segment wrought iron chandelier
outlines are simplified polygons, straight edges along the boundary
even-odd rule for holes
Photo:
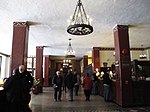
[[[87,35],[93,32],[93,28],[91,24],[92,19],[87,16],[86,14],[83,6],[81,0],[79,0],[77,3],[75,10],[75,11],[72,17],[71,16],[69,21],[68,19],[68,23],[67,32],[73,35]]]
[[[72,47],[71,44],[71,39],[69,39],[69,45],[66,52],[65,57],[67,58],[71,58],[75,57],[75,52]]]

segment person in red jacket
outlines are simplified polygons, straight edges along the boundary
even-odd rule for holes
[[[92,79],[89,74],[88,72],[83,80],[83,86],[84,92],[86,99],[86,101],[90,101],[90,97],[92,89]]]

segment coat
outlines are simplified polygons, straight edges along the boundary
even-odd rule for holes
[[[62,76],[57,76],[56,74],[53,78],[53,82],[52,80],[53,85],[55,85],[59,87],[62,87],[63,81],[63,80]]]
[[[72,89],[74,86],[76,81],[75,80],[74,74],[71,72],[70,72],[66,75],[65,80],[65,84],[68,89]]]
[[[83,80],[83,86],[84,90],[92,90],[92,78],[90,76],[86,76]]]
[[[7,80],[4,84],[4,90],[5,90],[7,94],[7,98],[8,102],[13,103],[21,103],[25,104],[23,103],[27,104],[31,101],[30,100],[31,97],[29,91],[30,93],[31,88],[33,85],[33,78],[30,74],[29,72],[25,71],[23,73],[19,73],[19,71],[14,75],[13,75],[9,78]]]
[[[103,78],[103,84],[111,85],[112,84],[112,80],[110,78],[108,73],[104,73]]]

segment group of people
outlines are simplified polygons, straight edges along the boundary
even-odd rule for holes
[[[2,91],[5,91],[6,95],[7,104],[5,108],[4,112],[32,112],[32,111],[29,107],[29,103],[31,99],[31,97],[30,92],[33,85],[33,78],[30,74],[26,69],[24,65],[20,65],[19,68],[15,69],[10,77],[5,80],[4,85],[4,90]]]
[[[73,70],[68,70],[68,72],[66,76],[64,77],[62,77],[61,73],[60,75],[60,71],[57,71],[55,76],[54,76],[52,81],[54,89],[54,97],[55,101],[56,101],[60,100],[59,101],[63,100],[61,98],[62,90],[62,86],[63,86],[67,87],[68,91],[69,99],[67,100],[72,101],[73,101],[73,95],[74,97],[73,93],[75,93],[75,96],[79,96],[78,95],[79,88],[81,84],[81,78],[79,74],[78,75],[76,71],[74,72],[71,71]],[[85,99],[86,101],[90,101],[90,96],[91,94],[96,95],[98,94],[98,79],[95,73],[95,72],[91,75],[88,73],[87,72],[83,79],[82,84],[83,89],[84,91]],[[109,71],[105,71],[103,76],[102,77],[103,81],[104,93],[104,101],[106,101],[106,102],[111,100],[111,87],[112,81],[109,75]]]
[[[72,70],[68,70],[68,71],[67,75],[63,78],[61,74],[60,75],[60,71],[57,71],[55,76],[54,76],[52,81],[54,89],[54,97],[55,101],[59,101],[57,100],[61,101],[61,97],[62,91],[61,89],[64,83],[65,88],[66,86],[68,90],[69,99],[67,100],[71,101],[75,100],[73,98],[74,95],[73,94],[74,92],[75,96],[78,96],[78,92],[81,84],[81,78],[80,73],[79,75],[76,71],[72,72]],[[86,96],[86,101],[90,101],[90,96],[92,89],[93,82],[91,77],[89,73],[87,73],[83,80],[82,85],[84,90],[85,98]]]
[[[5,112],[32,112],[32,111],[29,107],[29,103],[31,99],[31,97],[30,92],[33,85],[33,80],[34,80],[30,73],[27,71],[24,65],[20,65],[17,69],[13,70],[13,74],[4,82],[4,90],[6,94],[7,104],[8,108],[6,108],[7,111]],[[62,95],[62,89],[63,83],[66,88],[67,86],[69,97],[68,101],[73,101],[73,94],[74,92],[77,97],[78,95],[79,88],[81,84],[81,76],[76,71],[72,72],[72,70],[68,70],[68,71],[67,75],[63,78],[59,71],[57,71],[55,76],[54,76],[52,81],[54,89],[54,97],[55,101],[61,101]],[[90,96],[92,91],[93,85],[93,78],[88,72],[84,77],[82,83],[83,91],[84,89],[85,99],[86,101],[90,101]],[[112,81],[111,80],[108,72],[104,72],[103,78],[104,92],[104,99],[105,101],[109,101],[110,99],[110,89]],[[97,82],[96,78],[95,80],[94,78],[94,82]],[[96,88],[94,88],[95,90],[96,92]]]
[[[54,89],[54,97],[55,101],[59,101],[57,100],[61,101],[62,87],[63,85],[65,89],[67,87],[69,94],[69,101],[73,101],[73,92],[75,92],[75,95],[78,96],[79,87],[80,83],[80,74],[77,74],[77,73],[75,70],[74,73],[70,70],[68,70],[68,72],[66,76],[64,77],[62,77],[61,73],[60,75],[60,71],[56,71],[56,75],[54,76],[52,81]]]
[[[85,97],[86,102],[87,101],[90,101],[90,96],[91,94],[96,95],[98,94],[98,84],[97,86],[98,82],[98,79],[95,73],[95,72],[91,75],[88,73],[85,74],[82,81],[82,84],[81,83],[81,78],[79,74],[78,75],[76,71],[74,72],[71,71],[73,70],[68,70],[68,72],[66,76],[64,77],[63,78],[60,72],[61,71],[57,71],[55,76],[53,78],[52,83],[53,81],[54,93],[54,97],[55,101],[61,101],[62,99],[61,100],[62,89],[61,89],[64,83],[65,88],[66,86],[68,90],[69,100],[69,101],[73,101],[73,96],[78,96],[78,93],[80,85],[82,85],[84,93]],[[109,86],[111,82],[112,81],[108,79],[110,79],[109,76],[108,72],[105,72],[104,76],[103,74],[104,91],[104,100],[107,101],[109,100],[110,92],[109,90],[110,86]],[[73,94],[74,92],[74,95]]]

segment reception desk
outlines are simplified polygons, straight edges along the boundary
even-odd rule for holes
[[[133,81],[132,84],[132,90],[133,96],[132,94],[133,101],[133,105],[136,106],[143,106],[150,105],[150,81]]]
[[[132,92],[131,96],[132,100],[132,105],[130,106],[149,106],[150,104],[150,81],[132,81]],[[111,91],[111,95],[112,101],[116,103],[116,94],[117,90],[116,85],[116,81],[114,80],[112,84]],[[99,95],[103,97],[103,90],[104,92],[103,87],[103,81],[101,80],[100,79],[98,83],[99,89],[98,88],[99,92]]]

